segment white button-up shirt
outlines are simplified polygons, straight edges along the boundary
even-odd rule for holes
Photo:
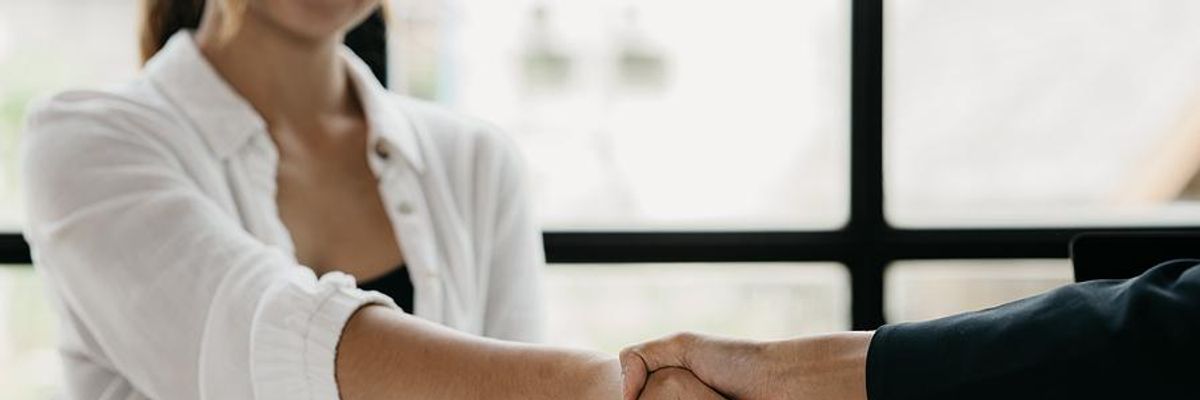
[[[352,277],[336,272],[319,277],[295,260],[292,239],[278,215],[275,201],[277,153],[263,120],[206,62],[189,33],[179,33],[149,62],[140,78],[113,90],[64,92],[43,102],[29,116],[23,151],[23,177],[29,213],[25,233],[62,319],[61,342],[69,397],[95,399],[337,399],[334,375],[335,351],[344,323],[356,309],[371,302],[395,306],[385,295],[358,290]],[[543,265],[540,237],[530,209],[520,161],[510,140],[490,126],[384,90],[357,56],[342,49],[369,123],[367,156],[415,287],[415,315],[465,332],[508,340],[537,341],[544,327],[540,272]]]

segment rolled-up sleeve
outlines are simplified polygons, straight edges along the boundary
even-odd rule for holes
[[[353,312],[365,304],[376,303],[395,306],[390,299],[378,293],[358,290],[351,276],[336,272],[324,275],[314,286],[310,276],[290,276],[285,279],[292,281],[271,287],[264,295],[252,328],[252,368],[256,397],[264,399],[287,398],[339,399],[334,370],[336,350],[342,329]]]
[[[356,309],[371,302],[393,306],[390,299],[376,293],[359,291],[350,277],[336,272],[319,278],[275,247],[265,245],[246,232],[232,215],[203,192],[174,153],[182,150],[159,139],[174,123],[132,104],[62,98],[49,101],[30,117],[24,139],[22,172],[28,213],[26,235],[33,248],[38,266],[63,305],[74,313],[96,347],[86,356],[101,359],[140,393],[151,398],[196,399],[200,398],[337,399],[334,371],[336,348],[343,326]]]

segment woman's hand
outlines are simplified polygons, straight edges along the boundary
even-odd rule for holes
[[[656,371],[671,367],[688,369],[705,384],[727,397],[747,400],[789,398],[848,399],[866,399],[865,368],[867,351],[873,332],[850,332],[780,341],[762,342],[732,339],[693,334],[679,334],[625,349],[620,356],[625,379],[624,400],[634,400],[649,387],[648,382]]]

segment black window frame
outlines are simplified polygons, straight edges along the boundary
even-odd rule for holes
[[[1128,226],[1040,228],[903,228],[892,226],[885,217],[883,103],[884,29],[884,0],[852,0],[851,7],[850,215],[847,223],[839,229],[811,231],[555,231],[544,232],[546,259],[551,264],[606,263],[780,262],[836,262],[844,265],[850,274],[852,330],[874,329],[884,324],[884,275],[890,263],[905,260],[988,259],[1067,259],[1070,240],[1080,233],[1097,231],[1121,233],[1195,232],[1199,227],[1132,227]],[[0,264],[18,265],[31,263],[28,245],[19,233],[0,234]]]

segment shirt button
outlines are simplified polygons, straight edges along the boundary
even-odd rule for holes
[[[414,210],[410,202],[405,201],[398,204],[396,208],[399,213],[403,215],[407,215],[412,214]]]
[[[378,140],[375,145],[375,151],[378,156],[383,159],[388,159],[390,155],[390,152],[387,145],[385,141],[381,140]]]

